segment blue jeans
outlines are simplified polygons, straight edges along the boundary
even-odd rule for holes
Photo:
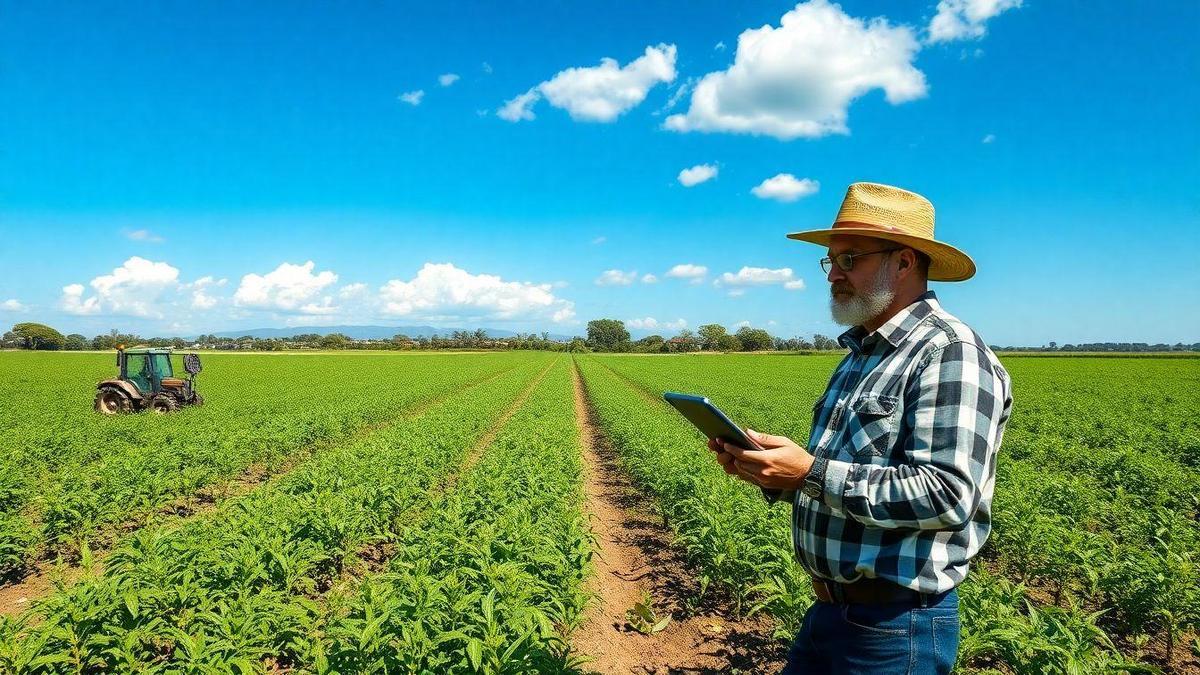
[[[815,602],[806,613],[800,630],[789,653],[782,675],[821,674],[919,675],[949,673],[956,660],[960,629],[957,592],[953,591],[932,597],[926,607],[906,603],[864,605]]]

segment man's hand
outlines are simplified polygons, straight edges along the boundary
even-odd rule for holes
[[[710,449],[717,453],[717,460],[728,474],[737,476],[760,487],[771,489],[799,489],[814,462],[814,457],[788,437],[763,434],[746,428],[747,435],[765,449],[753,450],[716,440],[710,439],[708,443]]]

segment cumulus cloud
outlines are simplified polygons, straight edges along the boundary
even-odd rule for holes
[[[515,122],[523,120],[530,121],[536,117],[532,111],[532,107],[541,97],[536,88],[534,88],[509,100],[497,111],[497,116],[509,122]]]
[[[129,240],[152,243],[161,243],[166,240],[159,235],[147,229],[137,229],[133,230],[124,230],[124,234]]]
[[[824,0],[813,0],[801,3],[781,17],[780,25],[748,29],[739,36],[733,64],[726,70],[705,74],[693,91],[688,112],[669,116],[663,125],[673,131],[729,132],[768,135],[782,140],[848,133],[848,108],[854,100],[876,89],[882,90],[888,102],[895,105],[923,97],[927,91],[924,74],[912,64],[921,45],[909,27],[893,26],[882,16],[868,21],[846,15],[839,6]]]
[[[211,295],[209,291],[214,287],[224,287],[227,283],[227,279],[216,280],[211,276],[205,276],[185,286],[191,290],[191,307],[200,311],[211,309],[219,303],[219,299]]]
[[[416,90],[407,92],[400,94],[398,99],[403,102],[413,106],[418,106],[422,101],[425,94],[424,90]]]
[[[681,170],[677,178],[678,182],[686,187],[691,187],[714,178],[718,175],[719,169],[715,164],[701,164]]]
[[[927,42],[932,43],[947,42],[966,39],[979,39],[986,34],[986,22],[1004,11],[1022,6],[1022,0],[941,0],[937,6],[937,12],[929,24]]]
[[[165,262],[155,262],[135,256],[125,261],[122,266],[114,269],[111,274],[97,276],[89,282],[93,294],[85,297],[85,287],[81,284],[71,284],[64,287],[60,303],[61,309],[70,314],[89,315],[102,313],[142,317],[160,318],[164,316],[159,300],[166,291],[179,288],[179,270]]]
[[[338,297],[342,299],[359,299],[364,297],[370,292],[366,283],[357,282],[345,285],[338,292]]]
[[[390,280],[379,290],[383,314],[436,321],[489,319],[494,320],[541,319],[547,318],[556,323],[570,322],[574,316],[574,303],[554,295],[551,284],[538,284],[522,281],[507,281],[498,276],[485,274],[472,274],[449,263],[426,263],[412,280]]]
[[[714,281],[714,285],[736,289],[749,286],[758,286],[779,285],[788,290],[802,290],[805,286],[803,280],[795,276],[793,270],[787,267],[775,269],[745,266],[736,273],[725,272]]]
[[[603,271],[600,276],[595,279],[594,284],[602,286],[614,286],[619,285],[624,286],[632,284],[637,278],[637,271],[631,271],[627,272],[617,269],[612,269]]]
[[[652,317],[630,319],[625,322],[628,328],[647,330],[658,330],[662,329],[669,330],[680,330],[687,327],[687,321],[681,318],[674,321],[667,321],[661,322]]]
[[[790,173],[781,173],[766,180],[751,189],[752,193],[761,199],[772,199],[782,202],[792,202],[804,197],[814,194],[819,190],[819,182],[808,178],[798,179]]]
[[[23,312],[28,308],[17,299],[8,299],[0,303],[0,310],[8,312]]]
[[[283,262],[274,270],[264,275],[252,273],[244,275],[234,295],[234,304],[240,307],[272,310],[282,312],[320,315],[332,313],[336,309],[331,304],[330,298],[321,298],[322,292],[337,281],[339,275],[327,270],[314,274],[315,264],[312,260],[300,265]]]
[[[685,279],[694,284],[702,283],[704,278],[707,274],[708,270],[706,266],[691,264],[677,264],[668,271],[665,276],[673,278]]]
[[[439,76],[438,78],[439,84],[443,87],[448,87],[452,85],[461,78],[459,75],[454,73],[447,73]]]
[[[651,273],[646,273],[641,279],[642,283],[650,284],[657,283],[658,277]]]
[[[569,68],[561,71],[552,78],[509,100],[497,112],[498,116],[508,121],[531,120],[535,118],[532,107],[543,97],[553,106],[567,111],[573,119],[579,121],[610,122],[642,102],[651,88],[660,83],[671,83],[675,78],[676,46],[660,44],[647,47],[642,56],[622,67],[615,59],[604,57],[598,66]]]

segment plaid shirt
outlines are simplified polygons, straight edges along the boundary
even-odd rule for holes
[[[839,336],[839,342],[850,350],[833,374],[825,394],[814,405],[813,429],[807,450],[817,458],[800,491],[768,492],[768,499],[790,498],[793,503],[792,533],[797,559],[806,570],[817,577],[848,583],[863,577],[881,577],[921,592],[940,593],[957,586],[967,574],[969,562],[989,536],[996,458],[1012,403],[1009,376],[987,344],[965,324],[942,309],[933,292],[928,292],[869,335],[859,326]]]

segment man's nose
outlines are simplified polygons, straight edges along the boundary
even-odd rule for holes
[[[845,280],[847,278],[845,272],[835,263],[830,266],[830,270],[827,276],[827,279],[831,284],[837,281]]]

